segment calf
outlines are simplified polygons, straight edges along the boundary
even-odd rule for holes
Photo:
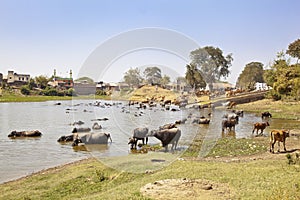
[[[263,133],[263,131],[267,126],[271,126],[270,125],[268,122],[264,122],[260,123],[258,122],[254,124],[254,127],[252,133],[253,134],[256,129],[256,135],[258,135],[258,131],[261,130],[260,135],[264,134]]]
[[[131,149],[136,148],[137,144],[138,139],[139,140],[142,140],[144,146],[145,142],[146,142],[146,144],[148,143],[148,139],[147,135],[149,130],[147,129],[149,128],[137,128],[133,130],[133,135],[129,140],[128,144],[131,144]],[[146,141],[145,140],[146,138]]]
[[[284,151],[286,151],[285,142],[286,138],[289,137],[289,131],[283,130],[272,130],[270,133],[270,152],[274,153],[274,144],[275,144],[277,140],[278,142],[278,152],[280,152],[280,142],[282,142],[284,147]]]

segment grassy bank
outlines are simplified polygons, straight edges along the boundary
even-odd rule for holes
[[[299,120],[300,118],[300,102],[294,102],[274,101],[269,99],[265,99],[263,100],[257,101],[245,104],[240,104],[236,107],[239,109],[243,109],[244,111],[253,112],[259,114],[265,111],[269,111],[272,115],[273,118],[288,119],[292,119]]]
[[[6,94],[8,95],[4,95],[0,96],[0,103],[5,102],[34,102],[53,101],[57,101],[82,99],[98,99],[109,100],[111,99],[110,96],[99,96],[95,95],[79,96],[73,96],[75,97],[69,96],[51,96],[33,95],[26,95],[10,94]]]
[[[230,192],[231,199],[297,199],[300,195],[300,170],[299,165],[288,165],[285,154],[271,154],[267,152],[267,138],[253,138],[255,139],[231,140],[226,139],[219,141],[208,158],[201,158],[197,157],[198,148],[194,145],[194,149],[182,155],[182,158],[159,170],[149,173],[129,173],[116,170],[102,164],[99,160],[92,158],[40,172],[31,176],[0,185],[0,199],[72,199],[76,198],[85,199],[150,199],[140,194],[140,188],[148,183],[153,183],[159,180],[173,178],[184,178],[209,180],[218,183],[227,185]],[[220,194],[219,199],[222,199],[222,194]],[[176,192],[176,187],[173,192]]]

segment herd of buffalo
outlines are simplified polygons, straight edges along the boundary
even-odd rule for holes
[[[153,137],[157,138],[165,149],[165,151],[168,151],[168,144],[172,145],[171,149],[172,151],[176,150],[181,135],[180,124],[185,124],[189,119],[191,124],[203,124],[210,125],[210,118],[214,111],[214,107],[211,103],[209,107],[212,112],[208,113],[208,117],[200,116],[196,117],[191,113],[185,118],[175,121],[175,122],[159,126],[157,130],[150,130],[146,127],[140,127],[132,129],[132,135],[129,139],[128,144],[132,149],[136,149],[138,145],[148,145],[148,137]],[[112,138],[110,134],[97,131],[102,129],[102,126],[97,121],[105,121],[109,118],[94,119],[95,122],[91,128],[85,127],[80,127],[85,123],[83,121],[79,121],[69,124],[75,126],[70,134],[61,136],[57,141],[60,142],[71,142],[73,147],[83,144],[107,144],[109,140],[112,143]],[[233,109],[234,103],[230,102],[229,112],[226,112],[222,118],[221,124],[222,132],[231,131],[235,131],[235,127],[239,122],[240,118],[245,114],[242,110],[237,110]],[[286,152],[285,140],[289,135],[289,131],[283,130],[272,130],[270,134],[270,152],[274,152],[274,145],[276,142],[282,142]],[[272,117],[271,113],[269,111],[261,113],[262,121],[253,124],[252,134],[256,132],[256,136],[262,135],[265,128],[270,125],[268,119]],[[11,138],[26,137],[39,137],[43,134],[37,130],[33,131],[13,131],[7,136]],[[131,106],[136,106],[136,108],[140,110],[150,108],[158,105],[151,103],[136,103],[130,102],[124,106],[121,102],[117,104],[122,106],[122,112],[130,112],[126,110]],[[163,109],[171,111],[180,111],[180,105],[174,105],[170,102],[160,105],[162,110]],[[102,103],[98,101],[91,105],[98,106],[109,106],[112,104]],[[140,115],[144,112],[141,111],[135,115]],[[143,144],[137,144],[140,140]],[[68,108],[66,112],[71,111]]]

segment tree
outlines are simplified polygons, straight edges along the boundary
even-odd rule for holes
[[[144,71],[144,73],[143,71],[146,80],[148,84],[159,84],[162,77],[160,68],[156,67],[147,67]]]
[[[166,75],[165,75],[161,78],[160,83],[160,85],[164,87],[168,84],[170,83],[170,77]]]
[[[255,87],[255,83],[258,82],[264,82],[263,75],[264,71],[263,68],[263,64],[259,62],[252,62],[245,65],[243,72],[239,75],[236,86],[243,89],[248,89],[253,90]]]
[[[94,84],[95,83],[93,79],[88,77],[81,77],[77,79],[76,80],[76,81],[81,82],[85,82],[90,84]]]
[[[272,92],[271,93],[272,98],[276,100],[282,99],[284,97],[291,97],[297,99],[299,95],[300,91],[300,65],[298,64],[290,64],[289,60],[284,58],[286,57],[278,54],[277,58],[274,62],[270,67],[271,69],[266,72],[264,76],[265,79],[267,84],[272,86],[273,88]]]
[[[131,87],[135,86],[138,87],[142,81],[143,80],[140,74],[140,72],[138,68],[130,68],[126,73],[125,71],[124,79],[125,83],[126,83]]]
[[[208,47],[200,48],[195,50],[190,53],[190,57],[193,64],[199,68],[204,79],[209,85],[210,90],[214,89],[213,88],[212,82],[213,83],[223,77],[224,78],[228,77],[229,73],[230,73],[229,68],[230,67],[233,60],[232,55],[228,54],[225,58],[221,49],[210,46],[206,46]]]
[[[196,66],[195,64],[188,64],[187,66],[186,64],[186,69],[185,78],[188,84],[195,90],[200,88],[204,88],[206,87],[206,83],[203,78],[200,71]]]
[[[289,44],[288,49],[286,52],[288,54],[293,57],[297,59],[297,64],[300,58],[300,39],[297,39],[297,40]]]
[[[33,80],[35,79],[30,78],[28,83],[27,83],[29,91],[30,90],[32,90],[36,85],[35,81]]]
[[[40,75],[40,76],[35,77],[35,81],[37,85],[37,87],[42,88],[40,89],[45,89],[47,87],[49,80],[50,79],[46,76],[44,76]]]

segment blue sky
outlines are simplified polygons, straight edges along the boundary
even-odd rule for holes
[[[201,47],[208,46],[213,46],[221,48],[225,55],[232,53],[234,59],[228,81],[234,83],[246,64],[253,61],[260,61],[267,67],[275,57],[277,52],[287,49],[288,44],[300,38],[299,13],[300,1],[294,0],[263,0],[241,1],[237,0],[177,1],[166,0],[156,1],[130,0],[124,1],[60,0],[43,1],[37,0],[0,0],[0,72],[6,74],[8,70],[14,70],[18,73],[28,73],[33,76],[42,75],[51,76],[55,68],[60,76],[68,76],[67,72],[72,69],[75,78],[89,56],[100,44],[123,32],[146,27],[154,27],[176,31],[196,41]],[[116,72],[107,74],[103,77],[109,81],[119,81],[129,66],[136,67],[131,63],[123,63],[120,59],[114,67]],[[184,62],[174,68],[181,75],[185,67]],[[140,61],[140,66],[144,63]]]

